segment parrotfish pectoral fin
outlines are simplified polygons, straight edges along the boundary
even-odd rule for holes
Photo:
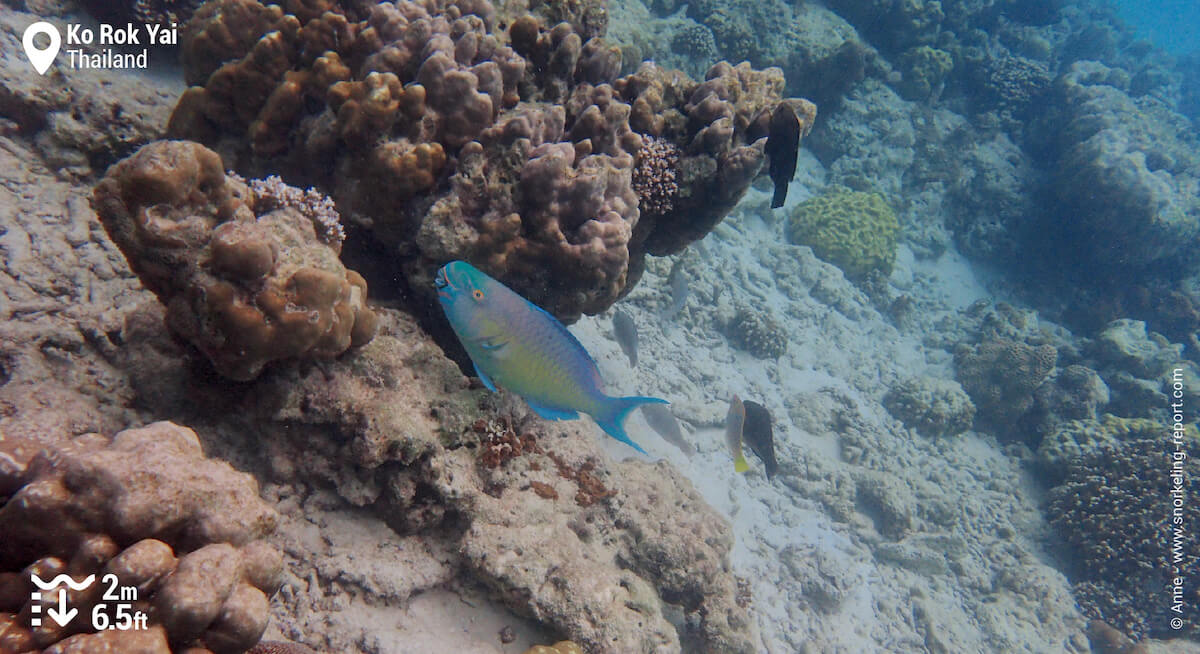
[[[497,391],[495,384],[491,381],[489,377],[480,370],[478,365],[473,361],[473,366],[477,375],[487,389],[493,392]]]
[[[525,400],[530,408],[542,418],[548,420],[569,420],[578,418],[578,412],[573,410],[563,410],[544,407]]]
[[[630,446],[642,454],[647,454],[642,448],[632,441],[625,431],[623,424],[629,413],[640,405],[652,403],[669,404],[666,400],[650,397],[630,396],[617,398],[606,398],[599,412],[592,415],[598,425],[613,438]]]

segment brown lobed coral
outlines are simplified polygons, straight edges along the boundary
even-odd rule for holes
[[[271,179],[248,186],[236,177],[227,177],[216,153],[192,142],[153,142],[110,169],[94,191],[92,203],[105,228],[143,282],[166,305],[168,327],[203,352],[221,375],[237,380],[253,379],[269,362],[294,357],[331,358],[372,339],[375,331],[375,316],[366,303],[366,283],[356,272],[346,269],[339,260],[341,228],[332,204]]]
[[[202,7],[185,30],[181,51],[190,87],[173,112],[169,132],[217,147],[237,169],[269,169],[310,180],[334,197],[347,214],[400,255],[388,265],[403,272],[412,287],[427,292],[436,266],[451,259],[467,259],[563,319],[605,310],[640,276],[643,255],[676,253],[706,233],[731,209],[763,166],[767,116],[782,101],[783,73],[717,64],[702,83],[648,64],[631,76],[620,78],[621,52],[602,38],[606,20],[602,2],[530,3],[537,13],[506,13],[523,3],[503,3],[499,10],[486,0],[402,0],[374,4],[330,3],[322,13],[297,0],[267,7],[254,0],[217,0]],[[794,100],[807,129],[816,113],[810,102]]]
[[[977,407],[979,418],[1003,431],[1002,436],[1020,439],[1022,435],[1008,433],[1030,409],[1034,403],[1033,393],[1049,376],[1057,361],[1056,347],[1047,344],[1035,346],[999,337],[978,345],[959,345],[954,354],[955,376]]]
[[[282,558],[264,539],[274,530],[278,516],[259,497],[256,481],[223,462],[205,458],[194,431],[164,421],[119,433],[110,440],[96,433],[49,445],[26,439],[0,438],[0,494],[7,496],[0,513],[0,652],[39,650],[59,654],[74,652],[126,652],[163,654],[193,646],[218,654],[242,652],[256,644],[265,629],[269,614],[268,599],[281,584]],[[78,581],[95,574],[95,582],[81,590],[65,590],[69,605],[86,618],[69,620],[64,627],[49,619],[33,620],[47,600],[31,601],[32,575],[48,581],[64,573]],[[129,611],[148,614],[148,629],[92,631],[94,611],[117,621],[108,575],[115,575],[117,586],[137,589]]]

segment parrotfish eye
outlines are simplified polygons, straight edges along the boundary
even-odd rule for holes
[[[472,289],[472,296],[475,300],[480,301],[484,299],[484,292],[479,289]]]

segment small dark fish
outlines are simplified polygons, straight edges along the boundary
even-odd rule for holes
[[[682,310],[686,303],[689,293],[688,281],[687,276],[683,269],[683,257],[679,257],[674,263],[668,276],[668,284],[670,289],[671,303],[662,313],[661,317],[666,320],[670,320]]]
[[[638,359],[638,337],[636,324],[628,314],[618,308],[613,317],[613,327],[615,336],[621,348],[629,359],[631,367],[636,367]]]
[[[769,172],[774,185],[774,193],[771,208],[781,207],[785,202],[789,184],[795,175],[801,132],[800,121],[793,107],[788,102],[780,102],[774,110],[770,120],[768,138],[765,150],[769,160]]]
[[[648,425],[667,441],[681,450],[690,458],[695,452],[695,448],[685,440],[680,427],[677,421],[669,409],[662,405],[652,404],[645,404],[640,407]]]
[[[743,439],[757,456],[763,461],[768,479],[770,481],[778,468],[774,450],[772,420],[769,412],[762,404],[747,400],[743,402],[745,414],[743,430]]]

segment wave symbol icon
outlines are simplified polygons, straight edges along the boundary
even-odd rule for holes
[[[44,591],[51,590],[60,585],[66,585],[72,590],[78,592],[86,589],[95,581],[95,574],[90,575],[80,582],[75,582],[72,578],[65,574],[59,574],[48,582],[42,580],[35,574],[31,574],[31,581],[40,589]]]

